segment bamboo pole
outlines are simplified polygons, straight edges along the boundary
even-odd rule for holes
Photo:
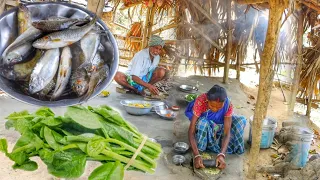
[[[272,88],[272,84],[274,76],[274,71],[272,65],[274,61],[274,57],[278,40],[282,15],[285,9],[289,4],[288,0],[269,0],[269,5],[270,5],[268,26],[266,38],[263,52],[261,58],[261,63],[259,81],[259,87],[257,100],[254,115],[252,131],[252,145],[250,151],[249,158],[248,179],[256,179],[256,173],[257,161],[259,156],[260,146],[262,131],[262,123],[266,116],[270,98]]]
[[[230,60],[232,47],[232,25],[231,12],[232,0],[227,0],[227,24],[228,28],[227,35],[227,41],[225,55],[225,65],[224,70],[223,83],[225,83],[227,84],[229,80],[228,80]]]
[[[298,52],[297,63],[295,69],[293,83],[292,91],[291,96],[289,102],[290,102],[288,112],[289,115],[293,115],[296,98],[299,86],[301,69],[302,69],[302,61],[303,57],[302,56],[303,42],[304,26],[303,28],[304,14],[301,8],[298,12],[298,19],[297,46]]]
[[[311,2],[304,1],[300,1],[301,3],[310,8],[318,12],[319,14],[320,12],[320,8],[317,2],[316,4],[315,4]]]
[[[161,28],[157,29],[153,31],[152,30],[152,34],[155,34],[160,33],[165,30],[178,27],[179,24],[172,24],[165,26]]]
[[[268,2],[268,0],[237,0],[235,1],[239,4],[257,4],[264,3]]]
[[[225,29],[219,24],[219,22],[217,20],[213,19],[211,15],[204,9],[195,1],[193,0],[187,0],[197,9],[210,21],[216,26],[220,29],[223,30]]]
[[[105,5],[105,0],[88,0],[87,8],[98,16],[101,17],[103,10],[103,9]]]

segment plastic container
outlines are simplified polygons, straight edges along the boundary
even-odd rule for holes
[[[311,144],[313,137],[314,136],[312,131],[307,128],[299,127],[292,127],[296,130],[294,130],[290,139],[290,141],[292,144],[290,153],[288,155],[291,160],[290,162],[297,167],[304,167],[306,164],[308,160],[309,152]]]
[[[261,138],[260,148],[269,148],[273,142],[273,140],[275,132],[277,126],[277,122],[274,118],[268,117],[263,121],[262,133]],[[252,128],[253,116],[251,116],[250,119],[250,123],[249,140],[249,144],[251,144],[252,140]]]

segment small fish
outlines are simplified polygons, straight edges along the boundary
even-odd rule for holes
[[[4,65],[12,65],[23,62],[24,61],[34,53],[35,49],[33,48],[31,43],[26,43],[19,46],[11,51],[4,57],[3,62]]]
[[[73,72],[71,79],[71,87],[73,91],[74,92],[76,93],[78,97],[79,97],[85,94],[87,91],[89,87],[89,78],[88,73],[85,66],[79,66],[75,72]]]
[[[82,38],[80,42],[82,51],[83,51],[86,63],[87,62],[92,62],[97,52],[100,42],[100,35],[94,32],[94,30],[92,30]]]
[[[54,49],[47,50],[37,63],[33,71],[32,72],[29,85],[29,93],[33,94],[38,92],[42,90],[49,84],[56,74],[59,64],[59,49],[58,48]]]
[[[94,91],[100,84],[101,83],[106,79],[109,73],[109,67],[106,65],[104,65],[92,73],[89,80],[88,90],[84,97],[83,98],[84,101],[86,101],[90,98]]]
[[[85,62],[84,55],[80,46],[80,43],[75,43],[70,46],[72,55],[72,71],[74,71],[81,65]]]
[[[20,35],[24,32],[30,27],[32,22],[31,17],[31,12],[29,10],[24,4],[20,3],[18,7],[17,20],[18,18],[18,25],[19,35]]]
[[[45,20],[41,20],[32,22],[32,25],[36,28],[44,32],[48,32],[59,31],[67,29],[74,25],[79,24],[77,23],[81,23],[90,22],[86,19],[75,19],[65,18],[63,19]]]
[[[2,58],[4,58],[6,57],[8,52],[9,52],[13,49],[23,44],[34,41],[36,39],[40,36],[42,35],[42,33],[41,31],[37,29],[32,26],[29,27],[29,28],[15,39],[14,42],[9,45],[5,50],[2,55]]]
[[[48,95],[54,88],[55,87],[57,78],[53,78],[49,83],[50,84],[48,84],[43,88],[45,89],[42,89],[39,93],[39,99],[45,100]]]
[[[42,53],[39,49],[38,51],[37,49],[36,54],[31,60],[24,63],[16,64],[12,66],[6,67],[8,66],[2,66],[0,67],[0,71],[1,75],[10,80],[17,81],[29,81],[30,76],[37,62],[40,58],[42,54]]]
[[[89,23],[79,28],[75,29],[69,29],[52,33],[45,36],[37,40],[33,43],[33,47],[40,49],[47,49],[58,48],[68,46],[78,41],[86,34],[90,31],[95,24],[97,20],[97,16],[95,16]]]
[[[69,47],[64,47],[61,54],[60,63],[59,67],[57,80],[53,95],[52,94],[51,100],[54,100],[61,96],[61,95],[65,89],[69,81],[71,74],[71,69],[72,63],[71,59],[72,59],[71,51]]]

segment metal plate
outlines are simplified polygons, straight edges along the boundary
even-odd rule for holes
[[[179,88],[180,91],[189,93],[192,92],[197,91],[199,90],[195,87],[190,85],[180,85]]]
[[[83,18],[89,15],[93,16],[94,14],[86,9],[82,8],[79,6],[73,4],[58,2],[48,2],[44,3],[31,3],[25,4],[31,12],[33,21],[44,19],[53,16],[60,16],[70,18]],[[101,36],[101,44],[105,47],[105,51],[101,55],[102,57],[109,66],[110,70],[108,77],[96,88],[94,92],[90,98],[91,99],[101,93],[102,90],[109,86],[113,79],[118,69],[119,59],[119,54],[118,47],[116,41],[114,37],[107,27],[103,21],[99,19],[97,23],[102,29],[106,31],[106,35]],[[9,95],[14,98],[23,102],[35,105],[52,107],[65,106],[73,105],[82,103],[81,98],[75,97],[64,97],[60,100],[54,101],[43,101],[27,95],[22,92],[16,83],[12,82],[1,76],[0,79],[0,88]],[[17,20],[16,16],[18,8],[16,7],[4,13],[0,17],[0,54],[2,54],[6,47],[17,37],[18,33],[17,24]]]

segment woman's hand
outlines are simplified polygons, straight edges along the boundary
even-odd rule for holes
[[[219,169],[225,169],[226,167],[225,159],[223,155],[222,157],[221,155],[217,157],[216,160],[216,164]]]
[[[158,88],[150,84],[148,87],[147,87],[152,94],[157,95],[159,94],[159,90],[157,89]]]
[[[206,168],[205,167],[203,164],[202,158],[199,156],[195,158],[194,161],[194,165],[196,169],[202,168]]]

